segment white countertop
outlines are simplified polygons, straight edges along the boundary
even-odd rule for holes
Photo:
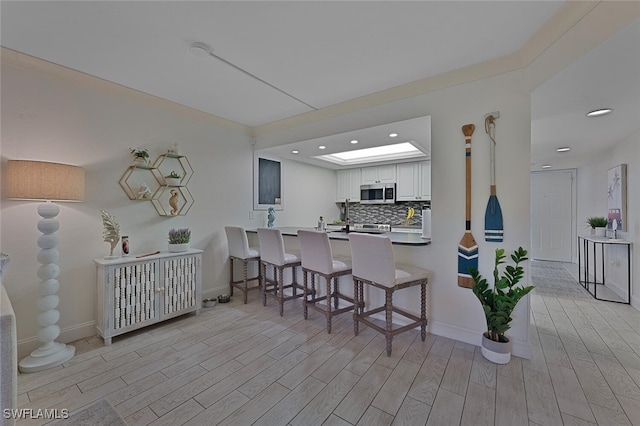
[[[422,238],[420,233],[395,232],[391,231],[375,235],[381,235],[388,236],[391,240],[392,244],[415,246],[422,246],[431,244],[431,238]],[[284,236],[297,236],[297,231],[301,229],[306,230],[313,230],[313,228],[297,227],[276,227]],[[346,232],[334,231],[326,231],[330,239],[348,241],[348,235]],[[257,229],[248,229],[247,232],[256,233]]]

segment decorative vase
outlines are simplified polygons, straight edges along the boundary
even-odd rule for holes
[[[269,207],[268,209],[267,220],[267,227],[269,228],[273,228],[274,226],[275,219],[276,215],[275,214],[275,210],[273,207]]]
[[[189,243],[175,244],[168,243],[168,251],[171,252],[184,252],[189,250]]]
[[[488,360],[497,364],[506,364],[510,361],[511,351],[511,343],[505,335],[506,342],[497,342],[488,338],[488,332],[484,332],[483,335],[481,351],[482,355]]]
[[[145,158],[143,157],[135,157],[133,161],[133,166],[140,168],[149,168],[149,164]]]
[[[606,234],[606,228],[604,227],[596,227],[595,230],[595,236],[598,237],[604,237]]]
[[[179,186],[181,181],[181,178],[173,178],[165,177],[165,181],[167,185],[172,186]]]

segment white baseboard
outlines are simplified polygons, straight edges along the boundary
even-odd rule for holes
[[[440,336],[460,341],[477,346],[481,346],[482,342],[482,334],[484,330],[479,331],[463,328],[459,326],[438,321],[430,321],[428,329],[430,333]],[[512,355],[530,360],[531,356],[530,342],[511,338],[512,346]]]
[[[611,281],[607,281],[606,283],[606,287],[618,296],[622,300],[626,300],[627,298],[627,288],[624,288],[616,283],[616,282]]]
[[[225,294],[229,294],[229,286],[227,285],[223,285],[204,290],[202,292],[202,297],[203,299],[210,298],[214,298],[220,295]],[[234,295],[236,294],[234,291]]]
[[[640,298],[637,297],[632,295],[630,299],[631,303],[631,306],[638,310],[640,310]]]
[[[58,342],[63,343],[67,343],[96,335],[95,325],[95,321],[92,320],[84,323],[61,329],[60,334],[56,340]],[[40,343],[37,338],[37,336],[26,338],[18,341],[18,358],[21,359],[27,356],[39,347]]]

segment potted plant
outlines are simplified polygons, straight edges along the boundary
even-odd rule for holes
[[[168,236],[168,252],[181,252],[189,250],[190,234],[190,229],[186,228],[182,228],[180,229],[170,229]]]
[[[149,153],[147,149],[137,148],[139,147],[135,148],[130,148],[131,155],[134,157],[134,165],[138,167],[141,166],[148,166],[148,163]]]
[[[510,329],[511,315],[519,300],[532,290],[534,286],[515,287],[524,275],[524,269],[520,264],[527,260],[527,251],[520,247],[510,256],[515,265],[505,265],[504,274],[500,277],[499,265],[504,264],[505,253],[504,249],[495,249],[495,261],[493,273],[494,279],[494,286],[490,288],[486,279],[482,277],[476,268],[470,267],[469,271],[475,284],[472,291],[481,303],[485,315],[488,330],[483,335],[481,352],[486,359],[495,363],[504,364],[509,363],[511,352],[511,343],[505,333]]]
[[[165,181],[167,185],[172,186],[176,186],[180,185],[181,179],[182,176],[175,172],[176,171],[170,171],[172,172],[168,175],[164,176]]]
[[[604,237],[606,234],[606,227],[608,224],[607,218],[603,217],[590,217],[586,219],[587,228],[591,227],[591,235],[599,236]]]

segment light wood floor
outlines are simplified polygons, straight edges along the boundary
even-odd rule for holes
[[[418,332],[405,333],[394,340],[392,357],[386,357],[383,339],[366,327],[354,338],[351,316],[347,313],[337,318],[331,336],[324,330],[324,317],[310,310],[308,321],[303,320],[299,303],[289,304],[282,319],[273,300],[264,308],[256,292],[251,292],[249,305],[243,305],[240,297],[225,305],[203,310],[199,316],[191,315],[117,338],[106,348],[97,337],[74,342],[78,354],[67,364],[45,372],[19,375],[19,404],[21,408],[54,408],[76,410],[100,398],[107,398],[129,425],[208,425],[219,424],[251,425],[509,425],[640,425],[640,312],[628,306],[594,300],[572,281],[563,264],[532,262],[532,280],[540,285],[532,296],[531,334],[532,360],[513,358],[508,365],[496,366],[483,359],[477,347],[430,334],[423,343]],[[44,421],[30,420],[21,424],[38,424]]]

